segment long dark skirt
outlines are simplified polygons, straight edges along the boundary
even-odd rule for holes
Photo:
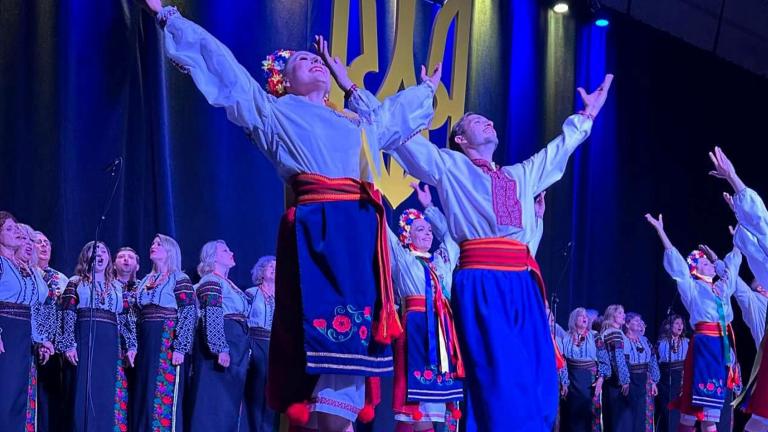
[[[460,269],[454,279],[452,305],[464,357],[466,374],[464,385],[465,410],[460,425],[463,432],[505,431],[548,432],[554,427],[558,403],[558,384],[554,350],[540,290],[531,272],[470,269]],[[515,358],[515,364],[527,366],[524,372],[509,362]]]
[[[240,432],[274,432],[276,425],[274,411],[269,408],[266,398],[266,383],[268,359],[269,341],[266,334],[261,337],[252,333],[249,338],[251,353],[246,381],[243,406],[244,412],[241,423]]]
[[[44,365],[38,365],[38,431],[54,432],[65,432],[66,418],[65,391],[63,377],[64,370],[62,362],[65,361],[61,355],[57,354],[50,358],[48,362]]]
[[[36,370],[32,347],[31,330],[31,325],[29,317],[29,309],[26,308],[26,318],[16,318],[6,315],[0,306],[0,325],[5,352],[0,355],[0,429],[11,432],[19,432],[27,430],[28,426],[35,427],[36,385]]]
[[[218,364],[218,354],[210,352],[206,339],[205,328],[201,325],[197,332],[197,339],[194,351],[193,374],[189,389],[190,407],[187,430],[193,432],[219,431],[224,432],[238,432],[239,428],[240,413],[245,387],[250,346],[245,322],[231,319],[224,319],[224,330],[230,354],[230,365],[226,369]]]
[[[680,394],[682,383],[682,376],[683,370],[681,364],[679,367],[670,369],[668,365],[661,364],[661,378],[658,384],[658,389],[659,393],[656,400],[656,411],[657,415],[656,428],[656,432],[676,432],[680,421],[680,412],[676,409],[669,409],[668,405],[671,401],[676,399]]]
[[[593,384],[595,377],[595,371],[591,369],[577,369],[569,367],[568,372],[570,383],[567,396],[562,406],[561,413],[560,432],[592,432],[596,417],[599,419],[599,413],[597,413],[594,401],[594,389]]]
[[[612,378],[604,393],[604,400],[605,400],[603,412],[604,418],[604,431],[609,432],[645,432],[646,408],[646,401],[648,374],[646,370],[642,372],[631,372],[630,379],[629,395],[624,397],[621,393],[621,387],[616,380]]]
[[[182,401],[185,374],[182,367],[172,365],[172,345],[177,319],[168,317],[161,319],[144,319],[140,321],[138,331],[138,349],[136,359],[135,383],[130,412],[130,428],[136,432],[154,431],[163,432],[179,432],[183,430]]]
[[[91,325],[89,309],[79,309],[75,333],[77,347],[78,363],[75,369],[75,376],[73,385],[68,391],[74,395],[74,403],[72,407],[73,431],[100,432],[116,430],[127,431],[127,385],[120,356],[120,342],[115,313],[97,310],[92,323],[93,335],[89,338]],[[93,352],[89,368],[89,351]],[[90,372],[90,394],[87,388]],[[109,322],[110,318],[115,321]]]

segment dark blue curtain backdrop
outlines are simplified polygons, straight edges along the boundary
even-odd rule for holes
[[[707,176],[707,151],[717,144],[726,148],[746,182],[767,197],[765,121],[768,116],[768,81],[630,19],[615,16],[608,30],[564,20],[560,43],[553,43],[553,21],[537,0],[489,1],[473,2],[466,109],[485,114],[495,121],[502,140],[496,161],[515,163],[545,145],[568,114],[581,107],[574,86],[597,87],[605,71],[617,74],[611,96],[589,139],[575,154],[564,179],[549,190],[544,238],[538,254],[550,289],[561,298],[558,321],[565,324],[569,310],[581,305],[602,310],[611,302],[644,314],[653,338],[674,293],[674,285],[662,269],[662,247],[642,215],[663,212],[670,237],[683,253],[704,241],[724,256],[732,243],[726,227],[735,221],[719,196],[727,185]],[[71,274],[79,248],[92,237],[112,179],[102,168],[120,154],[125,156],[125,176],[105,225],[104,238],[113,249],[129,244],[142,254],[142,274],[149,269],[148,246],[157,231],[179,239],[185,269],[193,275],[199,249],[206,240],[224,238],[236,253],[235,280],[244,287],[249,284],[248,270],[260,255],[274,253],[277,224],[285,203],[283,186],[268,163],[221,111],[208,106],[188,77],[177,72],[164,60],[154,20],[132,1],[0,1],[0,206],[49,235],[54,245],[53,266]],[[262,56],[279,47],[307,48],[314,33],[329,34],[333,0],[257,1],[229,0],[176,2],[185,14],[219,37],[258,80]],[[367,75],[365,85],[374,91],[382,81],[393,49],[397,1],[378,0],[379,72]],[[432,22],[439,8],[427,2],[417,2],[414,44],[414,66],[426,60]],[[358,22],[359,1],[351,0],[349,59],[360,53]],[[748,372],[755,349],[749,336],[739,324],[739,355]],[[432,133],[433,141],[445,142],[445,125]],[[412,197],[395,211],[418,204]],[[553,82],[552,76],[570,76],[571,80]],[[456,36],[450,31],[448,47]]]

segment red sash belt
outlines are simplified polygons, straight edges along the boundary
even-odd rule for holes
[[[341,201],[358,201],[367,202],[373,205],[376,211],[378,227],[376,250],[376,257],[378,265],[378,295],[381,302],[381,307],[377,321],[373,324],[374,337],[378,343],[388,344],[401,335],[403,330],[396,313],[392,280],[390,274],[391,269],[389,251],[386,234],[386,217],[381,194],[372,183],[364,182],[350,178],[330,178],[316,174],[298,174],[292,178],[291,184],[298,205],[314,203]]]
[[[505,271],[531,271],[541,291],[543,302],[547,304],[547,296],[544,281],[538,264],[527,245],[516,240],[504,238],[484,238],[467,240],[461,243],[459,269],[479,269]],[[561,369],[566,366],[565,360],[560,352],[552,334],[552,341],[555,353],[557,369]]]
[[[435,304],[435,309],[441,322],[446,324],[448,332],[444,331],[443,333],[445,340],[444,340],[453,364],[456,368],[456,376],[459,378],[465,378],[465,372],[457,335],[451,308],[448,300],[443,297],[435,298],[436,302],[442,304]],[[404,309],[403,316],[409,312],[426,312],[426,296],[408,296],[404,297]]]

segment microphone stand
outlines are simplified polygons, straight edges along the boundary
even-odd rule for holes
[[[558,292],[563,279],[570,266],[572,253],[573,242],[569,241],[565,247],[561,249],[562,255],[566,257],[566,259],[550,297],[550,312],[552,320],[551,329],[552,333],[556,336],[556,323],[557,311],[559,300]]]
[[[91,410],[95,411],[92,398],[92,364],[95,341],[94,340],[94,302],[96,290],[96,278],[95,262],[102,229],[108,213],[110,209],[123,173],[122,165],[124,160],[122,155],[113,161],[111,165],[107,168],[114,180],[112,189],[97,225],[90,256],[88,261],[87,270],[90,275],[90,317],[88,338],[89,342],[89,346],[87,358],[86,393],[86,403],[84,409],[84,430],[89,430],[88,426],[89,412]]]

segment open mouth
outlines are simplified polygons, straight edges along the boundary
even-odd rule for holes
[[[324,72],[324,68],[321,66],[314,66],[310,68],[310,72]]]

